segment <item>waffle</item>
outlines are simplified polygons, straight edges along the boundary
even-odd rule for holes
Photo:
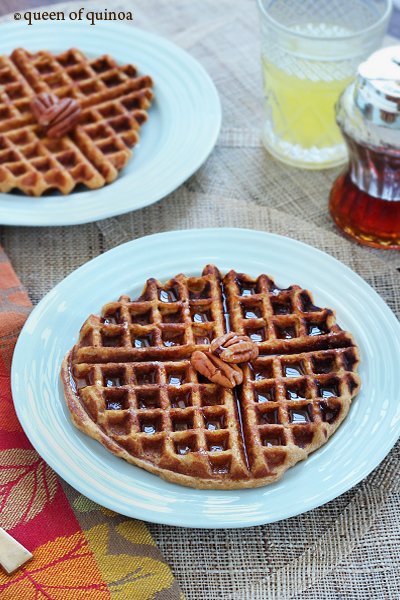
[[[256,279],[231,271],[223,278],[216,267],[208,265],[200,277],[188,277],[181,274],[164,284],[154,279],[148,280],[141,296],[135,301],[124,295],[117,301],[104,305],[101,316],[90,315],[81,330],[78,342],[64,360],[61,373],[67,402],[74,424],[87,434],[101,442],[108,450],[134,464],[173,482],[197,488],[231,489],[262,486],[277,480],[289,468],[326,442],[347,415],[351,401],[358,391],[360,382],[356,372],[360,356],[352,336],[337,325],[333,311],[315,306],[310,292],[295,285],[281,290],[269,276],[261,275]],[[232,390],[210,382],[194,370],[189,358],[195,350],[207,351],[211,340],[229,330],[248,335],[259,347],[259,357],[251,363],[241,365],[244,375],[243,384]]]
[[[91,189],[99,188],[115,180],[120,170],[126,165],[132,154],[131,148],[139,141],[138,131],[147,118],[147,112],[152,100],[152,79],[148,76],[139,76],[136,67],[132,65],[118,66],[114,59],[107,55],[90,59],[77,49],[71,49],[58,55],[43,51],[32,54],[23,49],[15,49],[10,56],[0,56],[0,193],[17,189],[29,195],[39,196],[46,192],[57,190],[67,195],[79,184]],[[49,138],[44,129],[38,125],[30,107],[33,96],[43,93],[55,94],[59,98],[71,98],[79,102],[81,109],[80,121],[73,131],[58,139]]]

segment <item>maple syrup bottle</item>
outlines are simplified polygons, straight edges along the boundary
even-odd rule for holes
[[[360,65],[355,81],[347,87],[339,100],[337,108],[337,121],[346,142],[349,154],[349,169],[335,180],[330,196],[329,209],[336,224],[348,235],[363,244],[379,248],[400,249],[400,45],[378,50],[365,62]]]

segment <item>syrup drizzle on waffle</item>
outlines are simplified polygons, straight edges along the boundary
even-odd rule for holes
[[[227,297],[225,293],[225,289],[222,280],[221,280],[220,284],[221,290],[223,313],[226,333],[234,330],[231,327],[231,321],[229,311],[227,304]],[[239,388],[237,385],[232,391],[236,405],[236,408],[239,425],[241,439],[245,440],[242,412],[240,398]],[[244,442],[243,448],[246,467],[249,471],[251,470],[249,461],[249,457],[247,451],[247,446]]]

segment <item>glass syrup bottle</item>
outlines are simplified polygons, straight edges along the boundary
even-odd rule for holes
[[[354,82],[348,86],[340,98],[337,107],[337,121],[346,142],[349,154],[349,166],[347,171],[339,176],[334,184],[330,195],[329,208],[334,221],[349,236],[364,244],[375,247],[390,249],[400,249],[400,45],[378,50],[366,61],[359,66],[357,76]]]

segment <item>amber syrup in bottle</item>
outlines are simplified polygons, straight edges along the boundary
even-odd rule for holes
[[[392,151],[367,148],[354,140],[345,135],[349,151],[350,167],[348,171],[340,175],[335,182],[331,191],[329,206],[330,212],[336,224],[349,236],[364,244],[374,247],[389,249],[400,249],[400,151]],[[393,189],[397,190],[395,199],[384,199],[389,185],[391,188],[389,197],[393,197]],[[362,189],[363,185],[368,188],[368,192]]]
[[[331,191],[329,206],[332,217],[338,226],[349,236],[366,245],[386,249],[400,249],[400,45],[380,49],[359,65],[356,78],[346,89],[339,99],[336,112],[336,119],[347,145],[349,156],[349,164],[348,171],[340,176],[335,182]]]

